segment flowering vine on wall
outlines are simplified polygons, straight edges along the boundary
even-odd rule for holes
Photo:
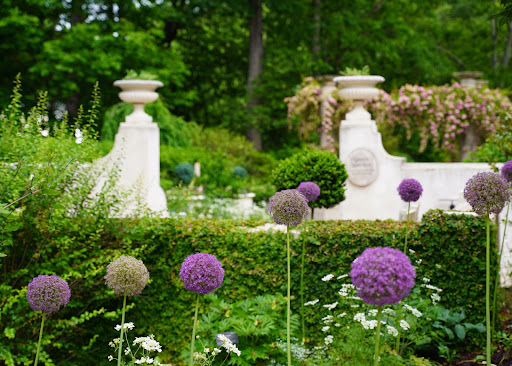
[[[342,100],[336,89],[330,92],[325,95],[322,91],[322,84],[312,77],[306,77],[302,83],[300,88],[294,96],[285,98],[284,101],[288,107],[288,112],[289,128],[297,131],[300,140],[309,143],[320,145],[319,137],[322,133],[325,137],[324,146],[321,147],[333,152],[337,152],[337,142],[334,137],[334,133],[339,127],[339,123],[344,117],[345,113],[349,111],[353,105],[352,101]]]
[[[469,130],[475,135],[477,144],[482,144],[487,138],[495,133],[497,126],[501,123],[508,123],[506,117],[512,113],[512,104],[507,96],[496,89],[489,89],[488,87],[472,88],[465,87],[458,83],[427,87],[407,84],[389,94],[381,90],[378,97],[365,103],[376,122],[391,128],[401,127],[405,133],[406,141],[419,136],[419,144],[414,147],[417,153],[423,153],[428,146],[434,151],[447,153],[453,161],[460,159],[460,149]],[[296,95],[284,99],[287,104],[290,129],[296,129],[302,141],[319,145],[318,135],[324,133],[327,142],[324,147],[334,152],[337,148],[334,134],[346,112],[352,108],[352,103],[341,99],[336,90],[323,97],[321,84],[312,77],[306,77]]]
[[[417,148],[417,152],[422,153],[430,143],[434,150],[456,155],[461,142],[461,138],[472,128],[480,144],[495,132],[497,124],[505,120],[506,116],[512,112],[512,104],[509,99],[498,90],[485,87],[477,88],[464,87],[458,83],[450,85],[435,86],[427,87],[407,84],[390,94],[381,91],[378,97],[368,103],[368,107],[374,119],[379,123],[385,123],[392,127],[399,126],[404,128],[407,140],[411,139],[414,133],[419,133],[420,143]]]

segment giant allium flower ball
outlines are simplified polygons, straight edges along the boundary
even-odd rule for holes
[[[316,183],[307,181],[308,182],[301,182],[298,187],[297,190],[304,195],[306,199],[310,202],[314,201],[319,197],[320,193],[320,189],[318,185]]]
[[[222,267],[222,263],[213,255],[206,253],[197,253],[187,257],[181,265],[180,273],[180,277],[184,283],[186,289],[201,294],[205,294],[213,292],[222,285],[224,277],[224,270]]]
[[[505,162],[501,169],[501,175],[507,182],[511,183],[512,181],[512,160],[508,160],[510,161]]]
[[[49,313],[56,312],[60,309],[61,306],[65,306],[70,300],[71,293],[67,282],[55,275],[40,275],[36,277],[29,283],[26,297],[32,309]]]
[[[464,191],[464,197],[472,207],[473,211],[480,215],[487,215],[491,213],[499,214],[510,197],[510,184],[497,173],[489,172],[483,172],[477,174],[470,178],[466,184]]]
[[[350,275],[352,279],[352,283],[356,286],[358,295],[367,303],[380,306],[387,304],[394,304],[399,302],[404,298],[408,296],[415,283],[416,272],[409,259],[402,251],[387,247],[377,247],[375,248],[368,248],[352,263],[351,268]]]
[[[121,295],[132,296],[140,294],[145,287],[149,279],[149,273],[142,261],[130,256],[125,256],[123,255],[111,262],[107,267],[107,273],[105,277],[107,286],[114,291],[116,295]]]
[[[308,214],[309,210],[306,197],[297,190],[295,188],[290,190],[284,190],[277,193],[269,199],[268,210],[272,216],[275,223],[292,226],[299,225]]]
[[[421,184],[417,180],[413,179],[404,179],[398,186],[397,190],[402,200],[406,202],[417,202],[421,195],[423,190]]]

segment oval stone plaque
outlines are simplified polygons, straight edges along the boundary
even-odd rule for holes
[[[345,164],[350,182],[357,186],[365,187],[375,181],[378,175],[378,170],[377,161],[373,153],[369,150],[362,148],[358,148],[349,153],[347,161]]]

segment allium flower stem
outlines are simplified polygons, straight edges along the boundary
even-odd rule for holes
[[[286,229],[287,237],[287,356],[288,366],[292,366],[291,359],[291,352],[290,331],[291,304],[290,299],[291,286],[290,253],[290,240],[289,225],[287,225],[287,231]]]
[[[397,325],[398,323],[397,330],[398,334],[397,332],[396,346],[396,350],[397,354],[400,354],[400,346],[401,330],[400,323],[402,319],[402,308],[400,308],[396,311],[398,312],[398,316]]]
[[[490,246],[490,223],[489,214],[486,217],[486,335],[487,333],[486,342],[486,355],[487,365],[491,365],[491,337],[490,306]]]
[[[377,321],[376,335],[375,350],[374,362],[374,366],[378,366],[379,365],[380,347],[380,334],[381,326],[382,310],[382,306],[378,306]]]
[[[38,362],[39,355],[40,353],[40,349],[43,331],[44,323],[46,315],[46,314],[44,311],[42,317],[40,330],[39,334],[39,338],[37,348],[36,355],[34,363],[34,366],[37,366]]]
[[[121,366],[121,362],[123,347],[123,345],[122,347],[123,341],[124,325],[125,319],[126,303],[126,299],[127,295],[125,294],[123,298],[123,306],[122,313],[121,328],[120,339],[119,344],[117,364],[119,366]]]
[[[197,293],[195,311],[193,327],[191,343],[190,351],[189,366],[193,366],[194,362],[195,341],[197,324],[198,312],[199,305],[200,295],[201,294]]]
[[[304,305],[304,272],[305,250],[305,237],[302,242],[301,264],[301,281],[300,286],[301,286],[300,290],[301,298],[301,311],[302,331],[302,343],[305,344],[305,326]],[[307,229],[306,227],[306,231],[307,233]]]
[[[404,254],[407,255],[407,250],[408,232],[408,228],[406,228],[405,237],[405,243],[404,250]],[[408,202],[408,209],[406,218],[406,222],[407,224],[409,220],[410,208],[410,202]]]
[[[510,202],[508,202],[503,233],[500,252],[498,258],[498,268],[495,279],[494,288],[493,300],[492,325],[492,329],[495,329],[496,322],[497,304],[497,294],[499,282],[500,270],[501,264],[501,260],[503,252],[505,240],[505,236],[507,227],[509,212],[510,206]]]

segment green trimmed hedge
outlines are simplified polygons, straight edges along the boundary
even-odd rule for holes
[[[107,356],[113,350],[106,344],[117,335],[113,327],[119,323],[122,300],[106,287],[104,279],[106,265],[120,254],[133,255],[144,261],[150,271],[151,281],[141,295],[130,299],[126,320],[136,323],[132,335],[141,336],[153,333],[163,346],[163,361],[179,363],[182,350],[188,345],[192,324],[194,294],[185,290],[179,277],[180,264],[187,255],[203,251],[216,255],[225,268],[225,280],[218,292],[218,296],[230,302],[263,294],[286,293],[285,233],[248,232],[247,228],[258,226],[264,222],[223,220],[142,219],[138,220],[104,219],[59,220],[49,228],[43,218],[36,218],[17,234],[16,244],[3,259],[0,293],[0,359],[8,365],[29,364],[35,354],[40,316],[31,310],[25,299],[27,285],[35,275],[55,273],[69,281],[72,293],[69,305],[45,321],[44,350],[40,364],[51,356],[53,364],[78,365],[108,365]],[[409,246],[422,261],[421,270],[431,278],[433,284],[444,289],[441,304],[452,309],[463,306],[470,322],[476,323],[484,320],[485,226],[482,218],[463,215],[448,215],[438,211],[427,212],[420,224],[389,221],[314,221],[298,227],[304,229],[297,238],[292,238],[292,293],[296,297],[291,304],[296,312],[299,308],[300,251],[304,240],[306,245],[305,300],[319,299],[326,302],[335,302],[336,288],[334,282],[322,282],[321,277],[329,273],[339,275],[349,272],[351,262],[367,247],[384,246],[403,248],[405,231],[409,230]],[[322,315],[307,307],[308,334],[320,334]],[[208,306],[202,302],[201,313]]]

